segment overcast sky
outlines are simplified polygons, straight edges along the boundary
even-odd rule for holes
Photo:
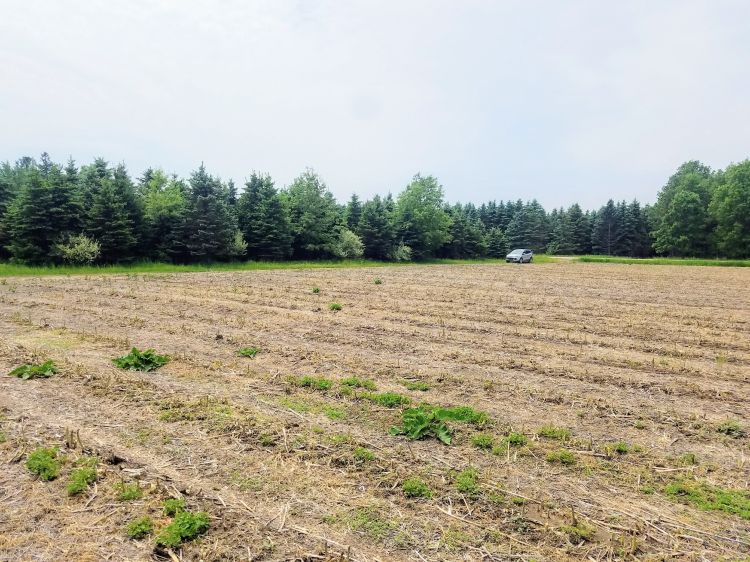
[[[151,165],[185,176],[203,160],[210,171],[241,184],[252,169],[270,173],[281,188],[308,166],[317,170],[340,201],[355,191],[361,196],[400,191],[416,172],[438,176],[450,201],[536,198],[548,207],[578,202],[596,208],[608,198],[653,201],[659,188],[682,161],[697,158],[715,168],[750,157],[750,1],[636,1],[308,0],[226,1],[0,0],[0,161],[48,151],[55,161],[64,161],[70,155],[83,164],[100,155],[113,162],[125,161],[134,177]]]

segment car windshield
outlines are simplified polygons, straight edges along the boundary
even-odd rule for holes
[[[510,255],[518,255],[523,253],[523,250],[517,249],[518,250],[513,250]]]

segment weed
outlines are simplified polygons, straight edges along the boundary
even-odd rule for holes
[[[374,453],[368,449],[360,446],[355,448],[353,452],[353,455],[356,461],[365,462],[369,462],[374,461],[376,457]]]
[[[442,421],[434,410],[429,410],[422,407],[408,409],[402,412],[402,427],[392,427],[389,434],[396,435],[404,435],[408,438],[414,440],[423,439],[429,437],[435,437],[444,443],[449,445],[451,442],[451,431],[444,421]]]
[[[432,407],[440,419],[445,420],[465,422],[477,426],[481,426],[486,425],[489,421],[489,416],[484,412],[478,411],[468,406],[455,406],[453,407]]]
[[[342,305],[334,302],[329,304],[329,310],[336,312],[341,311],[342,309]]]
[[[320,292],[320,288],[318,287],[313,287],[312,289],[312,293],[317,294],[321,293]]]
[[[194,539],[208,530],[209,526],[209,518],[207,513],[203,512],[192,513],[188,512],[179,512],[175,516],[172,522],[160,532],[156,539],[157,545],[165,547],[178,547],[184,542]]]
[[[380,278],[376,278],[374,281],[375,286],[376,285],[380,285],[382,284],[382,280]]]
[[[516,432],[510,432],[504,440],[508,442],[511,446],[522,446],[526,444],[528,440],[524,434]]]
[[[238,351],[238,355],[245,357],[254,358],[260,351],[260,349],[255,347],[245,347],[247,348],[242,348]]]
[[[182,499],[170,498],[165,500],[162,505],[164,514],[171,517],[175,516],[178,513],[185,511],[186,509],[185,501]]]
[[[123,369],[148,372],[157,369],[170,361],[169,357],[165,355],[159,355],[152,349],[148,349],[144,351],[140,351],[134,347],[129,354],[113,359],[113,363],[117,366]]]
[[[735,439],[741,438],[745,436],[746,432],[739,423],[735,420],[727,420],[718,425],[716,431],[723,434]]]
[[[688,452],[680,456],[677,460],[678,464],[682,466],[690,466],[697,465],[698,463],[697,457],[694,453]]]
[[[644,421],[642,420],[636,420],[633,425],[634,428],[640,430],[642,430],[646,428],[646,425]]]
[[[457,490],[462,493],[472,497],[479,495],[480,491],[478,480],[479,475],[477,469],[470,467],[455,475],[455,481]]]
[[[439,545],[449,551],[456,551],[461,549],[465,549],[466,545],[471,542],[471,537],[463,531],[452,528],[441,530],[441,536],[439,541]]]
[[[560,527],[560,531],[565,533],[570,542],[577,545],[592,539],[594,535],[595,529],[580,522],[578,522],[574,525],[568,525]]]
[[[570,430],[560,427],[550,425],[546,425],[539,428],[538,433],[541,436],[553,439],[564,441],[568,440],[570,438],[571,434]]]
[[[492,450],[494,443],[494,436],[487,434],[475,434],[471,439],[471,444],[475,447],[479,449],[486,450]]]
[[[396,393],[391,392],[375,393],[370,392],[361,394],[362,398],[376,403],[382,406],[390,408],[395,408],[409,403],[410,399],[406,396]]]
[[[432,492],[424,481],[420,478],[416,477],[406,479],[402,484],[402,490],[405,496],[409,498],[429,498],[432,496]]]
[[[33,451],[27,459],[26,466],[29,471],[35,474],[43,481],[49,481],[58,477],[62,462],[57,457],[58,450],[55,448],[44,448],[40,447]]]
[[[547,462],[552,463],[558,463],[566,465],[572,465],[576,463],[576,459],[574,454],[570,451],[564,449],[560,449],[556,451],[549,452],[546,457]]]
[[[380,541],[384,541],[398,525],[395,521],[384,518],[382,514],[373,506],[359,507],[349,513],[342,515],[327,517],[325,521],[333,523],[340,522],[353,531],[361,533],[373,539]]]
[[[349,377],[343,379],[340,381],[342,385],[353,388],[364,388],[370,390],[376,390],[376,385],[372,380],[355,377]]]
[[[143,491],[137,483],[133,484],[127,484],[124,482],[120,482],[115,485],[115,489],[117,492],[117,497],[118,501],[131,501],[139,499],[143,496]]]
[[[97,477],[97,466],[98,462],[96,458],[92,457],[83,457],[75,463],[81,466],[71,472],[66,492],[70,495],[76,495],[82,492],[90,485],[96,481]]]
[[[730,490],[701,482],[684,479],[669,483],[664,490],[665,494],[683,503],[689,503],[704,511],[722,511],[739,516],[743,519],[750,520],[750,493],[742,490]]]
[[[605,452],[608,456],[612,456],[613,454],[624,455],[630,452],[631,448],[627,443],[621,441],[619,442],[612,443],[605,446]]]
[[[57,369],[53,361],[47,361],[41,364],[27,364],[19,367],[11,371],[8,375],[27,380],[37,378],[48,378],[57,373]]]
[[[127,536],[132,539],[140,539],[152,534],[154,530],[154,524],[152,520],[149,516],[144,516],[134,520],[126,526],[126,530]]]
[[[426,383],[421,381],[403,381],[402,383],[408,390],[425,392],[429,390],[430,386]]]
[[[333,385],[332,381],[324,377],[304,376],[302,377],[289,377],[287,381],[296,386],[310,388],[321,391],[326,391],[331,389]]]

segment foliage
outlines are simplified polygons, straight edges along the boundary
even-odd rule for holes
[[[329,309],[332,311],[337,312],[342,310],[342,305],[334,302],[329,304]]]
[[[361,394],[361,398],[371,401],[388,408],[395,408],[409,403],[410,399],[406,396],[397,393],[389,392],[378,393],[368,392]]]
[[[256,347],[244,347],[246,348],[241,348],[238,352],[239,355],[245,357],[254,358],[260,351],[260,349]]]
[[[451,239],[449,231],[452,222],[450,217],[443,207],[443,190],[435,177],[416,174],[412,181],[399,196],[397,201],[394,219],[397,233],[402,243],[408,245],[411,249],[412,254],[417,260],[435,256],[440,247]]]
[[[55,247],[56,253],[61,256],[64,262],[75,265],[88,265],[93,263],[101,256],[101,245],[95,240],[83,234],[73,235],[64,243],[58,243]]]
[[[348,259],[359,258],[363,256],[364,250],[363,244],[359,236],[350,230],[343,227],[340,232],[335,250],[335,255],[338,257]]]
[[[430,389],[430,385],[422,381],[408,381],[408,380],[401,383],[409,390],[413,390],[425,392]]]
[[[296,377],[289,377],[289,382],[295,386],[311,388],[315,390],[326,391],[332,389],[333,383],[331,380],[324,377],[316,377],[307,375],[300,378]]]
[[[547,462],[552,463],[558,463],[566,465],[572,465],[576,463],[576,459],[574,453],[570,451],[563,449],[558,450],[549,452],[546,457]]]
[[[570,430],[565,428],[550,425],[546,425],[539,428],[537,432],[540,436],[558,440],[565,441],[569,439],[571,434]]]
[[[113,359],[113,363],[122,369],[148,372],[157,369],[170,361],[169,357],[165,355],[159,355],[152,349],[148,349],[144,351],[140,351],[134,347],[129,354]]]
[[[462,493],[472,497],[476,496],[480,493],[479,478],[479,474],[475,467],[470,467],[456,474],[454,478],[457,490]]]
[[[434,437],[445,444],[449,445],[452,439],[450,430],[434,409],[428,409],[420,406],[420,407],[408,409],[402,412],[402,425],[399,427],[392,427],[390,431],[391,435],[405,435],[408,439],[415,440],[420,440],[429,437]]]
[[[744,437],[746,434],[746,432],[742,426],[735,420],[726,420],[717,426],[716,431],[723,434],[736,439]]]
[[[471,444],[475,447],[479,449],[488,450],[492,450],[494,443],[494,436],[487,434],[477,434],[471,437]]]
[[[131,501],[139,499],[143,496],[143,491],[137,483],[132,484],[128,484],[124,482],[120,482],[115,485],[115,489],[117,492],[117,499],[120,501]]]
[[[165,515],[170,516],[174,516],[178,513],[186,510],[185,500],[181,499],[173,498],[169,498],[163,502],[163,511]]]
[[[750,493],[743,490],[731,490],[711,485],[707,483],[685,479],[680,479],[667,484],[664,490],[665,494],[683,503],[689,503],[704,511],[721,511],[739,516],[743,519],[750,520]]]
[[[82,466],[73,470],[70,475],[67,487],[67,493],[70,495],[75,495],[80,493],[85,490],[88,486],[96,481],[97,477],[97,459],[93,457],[83,457],[75,463]]]
[[[368,462],[372,461],[376,458],[374,453],[368,449],[363,447],[356,447],[353,453],[355,460],[362,462]]]
[[[49,360],[41,364],[27,364],[14,369],[7,375],[27,380],[37,378],[48,378],[57,373],[57,368],[53,361]]]
[[[396,262],[404,262],[411,261],[413,255],[412,248],[401,241],[392,251],[388,256],[389,259]]]
[[[127,536],[132,539],[140,539],[152,534],[154,530],[154,524],[152,519],[148,516],[144,516],[134,520],[127,525],[126,530]]]
[[[26,468],[31,472],[38,476],[42,481],[49,481],[57,478],[62,464],[58,456],[58,450],[55,448],[43,448],[41,447],[34,450],[28,457],[26,463]]]
[[[349,377],[343,379],[340,381],[342,385],[347,386],[354,388],[364,388],[370,390],[375,390],[377,385],[371,380],[358,377]]]
[[[156,544],[160,546],[174,548],[179,546],[183,543],[194,539],[209,530],[209,518],[207,513],[203,512],[192,513],[187,511],[177,512],[172,522],[161,531],[156,539]]]
[[[403,481],[402,486],[402,490],[405,496],[409,498],[429,498],[432,496],[432,492],[424,481],[418,477],[412,477]]]

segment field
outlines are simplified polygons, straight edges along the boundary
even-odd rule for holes
[[[740,560],[750,556],[750,438],[750,275],[746,269],[599,264],[568,262],[529,265],[463,265],[5,278],[0,281],[0,372],[53,359],[59,371],[49,378],[0,377],[0,560],[340,560]],[[188,512],[207,512],[210,527],[194,540],[165,542],[163,529],[178,518],[161,507],[168,498],[183,499]],[[172,361],[152,372],[122,370],[111,362],[134,347],[169,355]],[[35,477],[26,465],[37,447],[58,447],[50,455],[60,475],[48,481]],[[421,405],[423,440],[390,433],[402,424],[402,411]],[[137,539],[129,538],[125,527],[147,515],[155,527]],[[68,488],[76,471],[96,464],[95,473],[76,494]],[[253,357],[239,356],[240,348],[259,349]]]

